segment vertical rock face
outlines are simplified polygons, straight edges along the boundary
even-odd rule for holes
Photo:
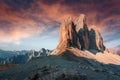
[[[92,28],[89,32],[89,33],[90,47],[88,48],[93,49],[95,49],[103,52],[105,49],[105,47],[103,43],[103,39],[101,35],[98,30],[94,27],[95,28]]]
[[[103,39],[101,35],[98,30],[94,29],[90,29],[92,30],[88,33],[90,33],[89,39],[90,37],[90,49],[96,49],[103,52],[105,50],[105,46],[103,44]]]
[[[76,26],[77,36],[78,34],[79,41],[81,45],[81,49],[89,49],[89,40],[88,35],[89,37],[89,32],[86,22],[86,18],[84,14],[82,14],[77,18],[76,18],[75,22],[74,22]]]
[[[89,32],[86,24],[84,24],[83,29],[83,36],[84,44],[85,48],[84,46],[85,49],[89,49],[89,39],[88,35],[89,37]]]
[[[94,29],[91,29],[89,32],[89,30],[86,23],[86,18],[84,14],[81,14],[79,17],[74,20],[73,21],[72,17],[70,17],[63,22],[60,27],[60,40],[58,45],[57,48],[58,49],[73,47],[77,48],[81,50],[85,49],[89,50],[87,49],[94,49],[100,51],[104,51],[105,49],[104,45],[103,44],[103,40],[101,35],[98,30]]]
[[[81,28],[82,30],[85,23],[86,25],[86,16],[84,14],[80,14],[80,16],[79,17],[75,19],[74,23],[76,26],[76,30],[78,33]]]
[[[80,48],[80,45],[77,41],[77,34],[75,29],[76,29],[71,17],[70,17],[64,21],[61,25],[60,30],[60,41],[57,48],[62,48],[75,47]],[[78,46],[78,44],[79,44],[79,45]]]

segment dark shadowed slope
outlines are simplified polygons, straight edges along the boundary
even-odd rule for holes
[[[25,64],[15,68],[12,68],[12,69],[0,72],[0,76],[1,80],[6,80],[4,79],[13,80],[67,80],[65,79],[70,80],[119,80],[120,78],[120,66],[118,65],[108,64],[106,65],[98,62],[94,60],[82,57],[78,57],[74,55],[71,51],[64,51],[66,52],[62,52],[62,54],[58,56],[54,56],[42,57],[40,59],[36,59],[32,60],[29,62]]]

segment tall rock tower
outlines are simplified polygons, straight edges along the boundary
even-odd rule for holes
[[[73,20],[72,17],[69,17],[62,22],[60,28],[60,40],[58,45],[56,49],[53,53],[57,53],[56,54],[63,50],[63,49],[72,48],[70,47],[77,48],[80,50],[88,50],[92,49],[94,50],[101,51],[101,52],[105,50],[105,48],[103,44],[103,39],[101,35],[98,30],[94,29],[89,30],[87,26],[86,20],[86,16],[83,14],[79,14],[81,15],[77,18]]]
[[[84,49],[89,49],[89,40],[88,35],[89,37],[89,32],[86,22],[86,16],[83,14],[79,14],[81,15],[77,18],[76,18],[74,22],[76,26],[77,35],[79,39],[80,45],[81,43],[81,47],[82,51]]]
[[[105,49],[105,47],[103,43],[103,39],[100,33],[96,28],[95,25],[93,29],[92,27],[91,30],[89,32],[89,36],[90,44],[89,49],[93,49],[103,52]]]
[[[76,29],[76,27],[73,21],[72,17],[67,18],[69,19],[63,20],[65,21],[61,24],[60,29],[60,39],[59,43],[57,47],[59,49],[64,48],[75,47],[80,49],[81,47],[81,46],[78,40]]]

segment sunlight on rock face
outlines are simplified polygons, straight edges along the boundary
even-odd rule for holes
[[[99,51],[104,51],[105,49],[104,44],[103,46],[103,41],[102,37],[97,29],[91,28],[93,29],[89,30],[86,23],[86,18],[84,14],[81,14],[79,17],[74,20],[73,21],[72,17],[68,17],[68,18],[64,20],[64,23],[63,21],[60,27],[60,41],[57,48],[59,49],[62,48],[66,48],[73,47],[77,48],[81,50],[85,49],[89,50],[87,49],[95,49]]]

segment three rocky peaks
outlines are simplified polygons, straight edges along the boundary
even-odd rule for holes
[[[81,50],[87,50],[92,49],[97,50],[102,52],[106,49],[105,48],[103,44],[103,39],[101,35],[98,30],[92,28],[89,30],[86,23],[86,16],[84,14],[80,14],[80,16],[74,20],[73,21],[72,17],[70,17],[62,22],[61,26],[60,27],[60,39],[59,43],[57,47],[57,49],[67,48],[72,47],[77,48]]]

